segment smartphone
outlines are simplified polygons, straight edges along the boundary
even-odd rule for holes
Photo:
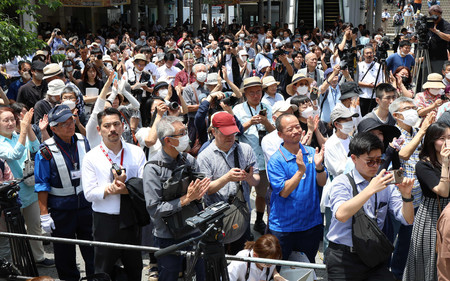
[[[397,169],[399,170],[394,170],[386,171],[386,174],[393,174],[394,176],[393,180],[389,183],[392,184],[398,184],[402,182],[403,182],[404,174],[402,169]]]
[[[310,99],[313,101],[318,99],[318,93],[319,91],[317,87],[313,87],[311,90],[310,95]]]
[[[250,167],[251,169],[252,165],[249,165],[245,167],[244,171],[247,173],[251,172],[250,171]]]
[[[268,115],[267,114],[267,110],[265,108],[261,110],[260,109],[259,115],[264,116]]]

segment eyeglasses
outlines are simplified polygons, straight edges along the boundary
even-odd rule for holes
[[[262,92],[260,91],[256,91],[258,92],[247,92],[246,95],[249,96],[253,96],[262,95]]]
[[[68,119],[70,120],[63,122],[65,123],[60,123],[56,126],[63,128],[66,128],[71,126],[75,124],[76,122],[76,120],[72,118],[72,120]]]
[[[374,167],[375,165],[380,166],[384,161],[384,160],[380,158],[376,158],[378,159],[368,160],[365,161],[367,166],[370,167]]]
[[[179,133],[181,134],[173,135],[168,136],[172,138],[181,137],[187,135],[187,131],[185,130],[184,130]]]

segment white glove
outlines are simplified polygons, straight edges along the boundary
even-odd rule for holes
[[[50,215],[51,214],[40,215],[41,225],[42,229],[47,233],[52,233],[52,229],[53,231],[55,229],[55,225],[53,220]]]

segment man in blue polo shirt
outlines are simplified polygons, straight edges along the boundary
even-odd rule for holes
[[[415,60],[414,57],[410,54],[411,48],[411,44],[408,40],[404,40],[399,43],[399,47],[398,52],[395,53],[389,56],[386,61],[389,71],[393,72],[394,73],[396,69],[400,66],[404,66],[409,68],[411,72],[415,64]]]
[[[269,226],[270,232],[278,238],[282,249],[283,259],[288,259],[292,251],[300,251],[306,254],[310,262],[314,263],[323,230],[322,219],[319,204],[319,187],[324,186],[327,179],[327,174],[323,165],[324,149],[319,153],[317,148],[300,145],[302,130],[297,118],[291,114],[281,114],[276,121],[276,126],[279,135],[284,141],[270,159],[267,166],[268,176],[273,190],[270,202]]]

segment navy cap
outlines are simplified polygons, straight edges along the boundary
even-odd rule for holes
[[[50,110],[48,114],[48,119],[50,127],[54,127],[55,126],[59,123],[67,121],[69,118],[73,116],[73,115],[70,109],[67,105],[58,105]]]
[[[39,60],[36,60],[32,62],[31,67],[32,70],[38,70],[42,71],[46,65],[45,63]]]
[[[330,67],[329,69],[328,67],[324,73],[324,77],[326,78],[332,73],[334,69]]]

